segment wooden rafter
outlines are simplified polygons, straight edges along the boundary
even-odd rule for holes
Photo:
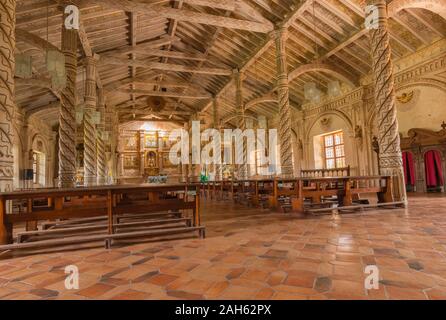
[[[157,5],[153,5],[138,1],[120,0],[87,0],[90,2],[101,5],[105,7],[115,8],[129,12],[137,12],[155,17],[161,17],[183,21],[234,29],[263,33],[267,33],[273,30],[273,23],[257,22],[226,17],[180,9],[171,8]]]

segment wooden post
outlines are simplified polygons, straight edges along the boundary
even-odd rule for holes
[[[65,56],[65,65],[67,77],[67,82],[66,86],[61,93],[61,99],[59,119],[59,186],[65,188],[71,188],[75,186],[76,164],[76,108],[77,100],[76,102],[77,89],[76,91],[77,67],[78,34],[77,30],[69,30],[62,26],[62,51]]]
[[[33,231],[37,230],[37,221],[27,221],[26,224],[26,231]],[[32,213],[33,201],[33,200],[34,199],[30,198],[28,199],[27,200],[27,214]]]
[[[252,201],[253,205],[255,206],[259,206],[259,181],[255,181],[254,184],[255,189],[254,190],[255,193],[253,198]]]
[[[272,196],[269,196],[269,201],[270,209],[273,210],[277,210],[278,204],[278,180],[276,179],[274,179],[273,186],[273,192]]]
[[[303,187],[303,181],[300,179],[295,182],[296,196],[296,198],[293,198],[292,201],[292,210],[296,212],[303,213],[304,211],[304,206]]]
[[[375,104],[377,119],[379,150],[379,156],[380,174],[392,176],[393,181],[392,184],[394,197],[403,202],[407,205],[407,198],[405,184],[397,116],[397,112],[392,59],[392,52],[390,44],[390,37],[388,23],[387,8],[387,4],[385,0],[368,0],[367,4],[375,6],[378,10],[378,25],[376,29],[371,29],[370,34],[372,66],[374,76],[375,92]]]
[[[385,178],[386,184],[385,191],[379,195],[379,202],[381,203],[385,203],[394,202],[393,191],[393,180],[391,176],[386,176]]]
[[[97,102],[96,79],[96,61],[94,57],[86,57],[85,60],[86,77],[85,82],[85,102],[83,118],[83,131],[84,153],[84,186],[97,185],[97,145],[96,128],[93,122],[93,113],[96,109]]]
[[[271,35],[275,42],[276,46],[277,94],[278,92],[279,122],[279,132],[280,154],[281,167],[282,175],[286,177],[290,177],[294,176],[294,172],[292,160],[291,129],[291,112],[289,98],[289,88],[287,67],[286,42],[288,35],[287,28],[280,28],[271,33]]]
[[[108,230],[108,234],[111,235],[114,233],[113,226],[113,214],[114,200],[113,202],[114,194],[113,196],[111,190],[107,190],[107,204]],[[112,243],[112,239],[107,239],[105,243],[106,248],[110,250]]]
[[[14,95],[15,84],[14,80],[15,64],[15,56],[14,52],[15,48],[16,1],[16,0],[2,0],[0,7],[0,81],[0,133],[1,137],[0,142],[0,192],[13,191],[13,167],[14,163],[13,146],[14,127],[13,123],[15,106]]]
[[[349,178],[343,179],[344,181],[344,191],[345,191],[343,199],[343,206],[351,206],[353,202],[352,203],[351,185],[350,181],[351,182]]]
[[[12,225],[6,222],[6,201],[3,196],[0,195],[0,245],[4,245],[12,243]]]
[[[194,215],[194,226],[197,227],[201,225],[200,208],[200,196],[198,190],[196,190],[195,204]]]

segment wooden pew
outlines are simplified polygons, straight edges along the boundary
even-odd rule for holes
[[[274,181],[273,193],[269,196],[269,203],[272,210],[283,212],[289,209],[295,212],[307,212],[314,213],[331,211],[335,209],[340,211],[345,210],[351,210],[371,207],[390,206],[403,206],[404,202],[395,202],[392,193],[392,178],[389,176],[355,176],[351,177],[330,177],[312,178],[284,179],[276,178]],[[355,203],[364,194],[376,194],[379,201],[376,205]],[[306,204],[323,206],[325,202],[329,207],[314,209],[307,209]],[[335,199],[335,201],[324,202],[326,198]],[[336,205],[334,208],[332,204]]]
[[[44,189],[28,191],[4,193],[0,194],[0,246],[0,250],[69,244],[72,238],[73,243],[105,240],[107,246],[111,245],[114,239],[128,239],[153,235],[167,235],[170,229],[154,230],[152,222],[140,220],[127,225],[120,222],[120,218],[128,219],[153,213],[167,212],[168,215],[191,211],[192,215],[188,228],[172,228],[172,234],[191,231],[198,231],[203,238],[205,228],[201,226],[200,211],[200,196],[198,184],[161,184],[159,185],[119,185],[84,188],[60,189]],[[15,224],[49,220],[55,221],[60,219],[65,219],[61,223],[81,232],[79,236],[70,238],[20,243],[13,244],[13,229]],[[78,223],[85,219],[91,219],[90,225],[87,229],[92,230],[97,222],[96,229],[106,231],[95,235],[82,236],[82,226],[74,223],[70,226],[67,222],[77,220]],[[24,199],[28,204],[26,212],[11,212],[10,202]],[[44,235],[46,230],[31,230],[21,234],[22,238],[28,236]],[[33,206],[33,199],[43,199],[48,199],[46,206]],[[136,232],[120,232],[126,227],[139,228],[148,227]],[[185,217],[179,217],[177,222],[186,221]],[[55,234],[59,233],[51,229],[50,233]],[[58,222],[52,222],[55,226]]]

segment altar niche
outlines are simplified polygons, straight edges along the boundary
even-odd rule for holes
[[[118,178],[119,182],[126,182],[139,183],[148,181],[149,177],[163,175],[167,175],[173,179],[178,176],[178,171],[177,167],[172,165],[169,160],[169,152],[171,147],[171,143],[168,138],[170,134],[166,131],[156,130],[151,131],[139,130],[127,130],[121,132],[118,148],[119,165]]]

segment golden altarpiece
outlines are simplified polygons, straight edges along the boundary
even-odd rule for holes
[[[127,183],[132,182],[145,182],[151,176],[167,175],[171,180],[179,178],[178,167],[172,164],[169,159],[169,154],[171,147],[171,143],[169,140],[169,132],[165,131],[127,130],[123,130],[120,134],[120,140],[118,144],[118,181]]]

